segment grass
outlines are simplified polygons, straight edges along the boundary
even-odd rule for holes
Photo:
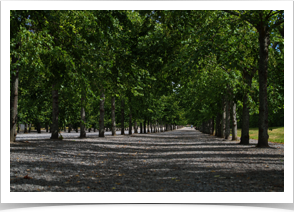
[[[284,127],[270,127],[268,131],[269,137],[269,142],[280,143],[284,143]],[[258,140],[258,128],[251,128],[250,127],[249,132],[250,139],[253,139]],[[237,132],[237,136],[240,137],[241,137],[241,129],[238,129]]]

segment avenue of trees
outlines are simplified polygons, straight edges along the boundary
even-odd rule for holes
[[[104,128],[111,128],[112,135],[116,135],[116,128],[120,128],[123,135],[125,128],[129,128],[131,134],[132,126],[136,132],[139,125],[144,133],[163,131],[163,126],[168,130],[172,130],[177,125],[193,124],[202,132],[216,135],[227,139],[232,131],[232,139],[236,140],[237,126],[242,129],[241,144],[249,144],[249,127],[259,127],[258,147],[268,147],[268,129],[272,126],[283,126],[284,112],[284,11],[179,11],[80,11],[10,11],[10,142],[15,141],[17,126],[20,123],[27,125],[33,124],[39,132],[42,126],[51,131],[51,139],[58,139],[60,131],[67,127],[69,131],[80,128],[80,137],[86,137],[86,129],[99,129],[99,137],[104,137]]]

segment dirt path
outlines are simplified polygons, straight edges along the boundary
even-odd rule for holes
[[[284,145],[271,143],[271,148],[259,149],[253,144],[246,146],[205,134],[190,128],[184,128],[180,130],[159,133],[145,134],[139,134],[100,138],[90,138],[82,139],[74,138],[61,140],[28,140],[28,143],[11,143],[11,151],[10,172],[11,178],[10,185],[11,191],[73,191],[82,192],[89,191],[108,192],[113,191],[128,192],[143,191],[187,192],[244,191],[253,192],[284,191]]]

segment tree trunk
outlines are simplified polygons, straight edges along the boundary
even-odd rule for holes
[[[18,110],[17,112],[18,100],[18,92],[19,76],[19,72],[20,71],[16,70],[16,74],[11,74],[11,78],[10,91],[11,91],[10,98],[10,142],[15,142],[16,134],[17,134],[16,130],[17,120],[17,116]],[[17,60],[14,57],[13,59],[14,61],[13,60],[14,64]]]
[[[124,99],[122,99],[121,102],[121,135],[122,135],[126,134],[124,132],[125,129],[124,128]]]
[[[18,96],[19,78],[19,71],[17,68],[15,71],[15,74],[10,74],[11,79],[10,88],[10,130],[10,142],[15,142],[16,136],[17,135],[16,128],[17,123],[18,119]],[[14,64],[19,60],[13,56],[12,57],[12,63]],[[19,42],[16,46],[17,49],[20,48],[20,44]]]
[[[144,133],[143,132],[142,122],[140,122],[140,134]]]
[[[31,131],[31,123],[29,123],[29,134]]]
[[[213,135],[214,133],[214,116],[211,120],[211,130],[210,134]]]
[[[25,126],[24,133],[27,133],[27,123],[25,123]]]
[[[132,113],[131,108],[130,106],[129,117],[129,135],[133,134],[132,133]]]
[[[80,130],[80,138],[84,138],[86,137],[85,124],[86,120],[85,115],[85,110],[84,105],[85,101],[84,96],[82,96],[81,101],[81,115]]]
[[[221,128],[221,133],[220,137],[223,138],[225,137],[226,121],[226,102],[223,98],[223,109],[222,113]]]
[[[159,129],[158,128],[159,132],[162,132],[162,128],[161,121],[158,122],[159,127],[158,125]]]
[[[144,134],[146,134],[146,119],[144,119]]]
[[[111,113],[112,129],[112,136],[115,136],[116,134],[116,129],[115,114],[115,96],[112,96],[111,101]]]
[[[150,120],[148,119],[147,132],[150,133],[150,128],[149,130],[150,126]]]
[[[230,135],[230,103],[229,99],[226,99],[226,120],[225,135],[225,139],[229,139],[228,138]]]
[[[152,122],[150,122],[150,131],[152,134]]]
[[[69,123],[68,129],[68,133],[70,133],[72,129],[71,123],[70,125]]]
[[[222,115],[220,112],[218,115],[218,124],[217,122],[218,128],[218,135],[216,136],[221,137],[222,123]]]
[[[104,107],[105,99],[104,90],[101,91],[100,100],[101,98],[100,103],[100,112],[99,127],[99,137],[105,137],[104,132],[104,114],[105,112]]]
[[[267,91],[267,86],[268,64],[268,48],[270,41],[269,35],[270,35],[267,25],[266,27],[262,21],[258,27],[259,37],[259,68],[258,72],[259,78],[259,129],[258,142],[257,147],[269,147],[268,142],[268,112]]]
[[[138,133],[137,123],[135,119],[134,126],[134,133]]]
[[[53,105],[52,103],[53,108],[52,113],[52,121],[51,138],[49,139],[58,139],[58,134],[59,130],[58,121],[59,112],[58,91],[56,88],[56,84],[53,84],[52,87],[52,99]]]
[[[248,91],[245,90],[245,92],[243,98],[243,102],[242,121],[242,126],[241,133],[240,144],[247,145],[249,144],[249,138],[250,140],[249,133],[249,123],[250,117],[248,105],[248,92],[249,92],[251,88],[252,80],[253,76],[249,74],[248,70],[244,70],[243,74],[245,78],[246,83],[248,88]]]
[[[233,126],[232,127],[232,140],[237,140],[237,125],[236,110],[236,104],[233,100],[231,103],[232,107],[232,122]]]
[[[215,136],[219,136],[219,129],[220,119],[219,114],[217,114],[216,118],[216,122],[215,126],[216,124],[215,132]]]
[[[37,133],[41,133],[41,126],[39,120],[36,125],[37,131]]]

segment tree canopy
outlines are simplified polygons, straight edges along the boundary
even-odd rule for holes
[[[120,10],[57,10],[29,11],[13,10],[10,13],[10,87],[11,139],[14,140],[15,124],[20,123],[40,124],[44,127],[49,125],[53,129],[52,138],[57,138],[58,133],[62,128],[81,124],[87,128],[98,128],[98,121],[103,110],[104,125],[111,127],[111,119],[120,120],[120,111],[130,118],[130,122],[122,120],[124,127],[135,121],[139,123],[149,121],[154,124],[161,123],[172,125],[181,125],[192,124],[204,130],[206,123],[220,135],[221,116],[226,107],[227,127],[231,128],[238,123],[239,127],[245,128],[251,126],[259,127],[259,147],[268,147],[267,129],[272,126],[283,125],[284,111],[284,10],[266,10],[262,11],[248,10],[210,11],[196,10]],[[118,104],[113,108],[111,101],[125,101],[125,106]],[[246,144],[245,130],[240,142]],[[231,121],[229,114],[236,106],[236,115],[232,111]],[[111,110],[118,111],[110,117]]]

